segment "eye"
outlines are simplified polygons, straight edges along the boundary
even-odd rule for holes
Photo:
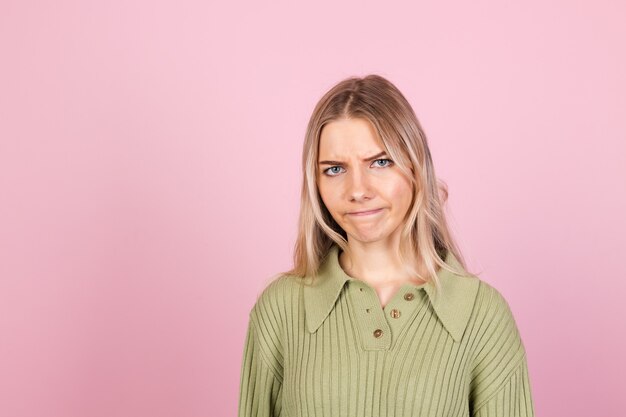
[[[343,168],[339,166],[331,166],[323,171],[324,174],[328,176],[336,176],[341,172],[334,171],[335,168]],[[378,159],[373,161],[373,164],[375,164],[382,161],[387,163],[383,165],[378,165],[379,168],[385,168],[391,166],[393,163],[393,161],[389,159]]]
[[[335,171],[331,171],[334,170],[336,168],[342,168],[339,166],[333,166],[329,168],[328,168],[323,171],[324,174],[328,176],[337,176],[335,175],[339,173]],[[330,173],[331,172],[333,173]]]
[[[386,161],[389,163],[386,165],[382,167],[385,167],[389,166],[394,162],[389,159],[378,159],[373,162],[375,163],[381,161]]]

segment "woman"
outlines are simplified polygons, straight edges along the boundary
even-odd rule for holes
[[[397,88],[382,76],[370,75],[363,78],[347,78],[329,90],[317,104],[308,125],[303,152],[303,180],[298,240],[295,247],[294,268],[277,276],[266,286],[251,310],[242,363],[238,416],[350,416],[534,416],[525,350],[509,305],[496,289],[469,272],[447,226],[444,209],[448,189],[437,181],[425,135],[409,103]]]

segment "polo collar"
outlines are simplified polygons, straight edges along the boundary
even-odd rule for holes
[[[430,281],[424,284],[415,285],[416,288],[425,290],[437,316],[445,328],[455,341],[460,341],[469,320],[479,286],[479,279],[472,275],[460,277],[442,268],[437,273],[443,291],[439,293],[435,292],[434,284]],[[346,274],[339,262],[339,246],[334,243],[319,267],[317,279],[311,283],[309,278],[304,286],[304,304],[307,329],[310,333],[314,333],[322,324],[333,308],[346,282],[357,279]],[[451,251],[449,251],[444,262],[452,267],[466,272]]]

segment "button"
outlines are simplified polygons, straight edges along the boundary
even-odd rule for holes
[[[408,301],[413,300],[414,298],[414,294],[412,293],[407,293],[404,295],[404,299]]]
[[[374,337],[378,338],[382,336],[383,331],[380,329],[376,329],[373,333]]]
[[[396,318],[400,317],[400,311],[396,309],[392,309],[390,313],[391,317]]]

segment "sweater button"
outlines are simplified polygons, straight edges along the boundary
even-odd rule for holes
[[[373,333],[374,337],[378,338],[382,336],[383,331],[380,329],[376,329]]]
[[[390,313],[390,314],[392,318],[396,318],[400,317],[400,311],[396,309],[392,309]]]
[[[407,293],[404,295],[404,299],[408,301],[413,300],[414,296],[414,294],[412,293]]]

